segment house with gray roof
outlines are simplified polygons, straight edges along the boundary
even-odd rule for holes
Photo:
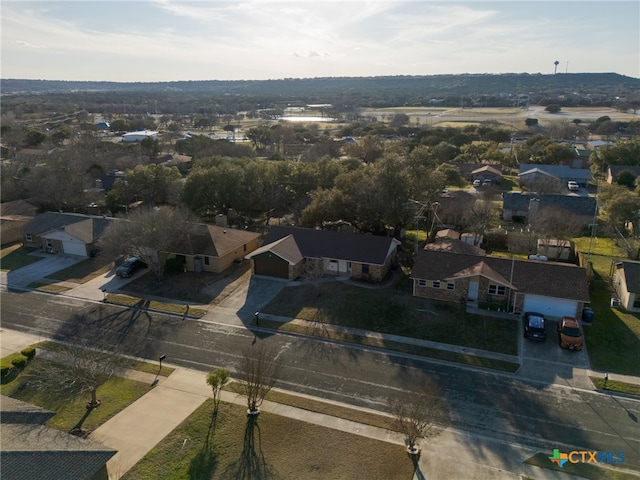
[[[525,186],[534,186],[541,182],[549,183],[550,181],[557,182],[557,187],[566,188],[568,181],[576,181],[582,188],[586,187],[591,177],[591,171],[586,168],[573,168],[567,165],[521,164],[518,176],[520,185]]]
[[[466,254],[437,250],[421,250],[416,256],[411,276],[414,296],[478,307],[484,303],[500,304],[505,311],[521,312],[534,311],[550,317],[570,316],[580,318],[584,305],[590,301],[586,269],[577,266],[560,263]]]
[[[91,252],[96,248],[96,244],[107,227],[111,222],[120,220],[113,218],[70,213],[54,212],[45,212],[34,217],[24,228],[24,234],[25,246],[37,248],[49,253],[61,253],[86,257],[90,256]]]
[[[3,395],[0,400],[0,418],[2,433],[2,442],[0,447],[2,480],[38,480],[45,479],[68,480],[101,480],[108,477],[106,462],[118,452],[92,440],[73,435],[44,425],[55,413]]]
[[[401,243],[396,239],[391,237],[293,227],[274,226],[270,230],[261,247],[245,257],[251,260],[253,272],[258,275],[266,275],[294,280],[302,276],[309,265],[321,265],[323,274],[346,275],[353,279],[375,282],[383,281],[396,257],[397,246]]]
[[[615,264],[615,268],[613,272],[613,284],[619,298],[621,307],[629,311],[636,312],[640,312],[640,262],[623,261]]]
[[[524,223],[528,223],[532,221],[534,216],[546,209],[551,209],[560,210],[575,219],[582,225],[587,225],[591,224],[596,213],[597,201],[595,197],[586,196],[555,194],[541,194],[517,192],[505,192],[503,195],[503,211],[502,218],[506,221],[518,221]]]

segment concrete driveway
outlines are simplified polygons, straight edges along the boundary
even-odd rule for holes
[[[559,339],[557,331],[557,320],[547,320],[547,337],[545,342],[539,342],[523,338],[523,326],[520,322],[519,347],[521,359],[521,366],[517,373],[517,377],[543,383],[554,384],[563,384],[578,388],[594,389],[593,385],[588,377],[589,364],[586,349],[586,342],[582,351],[573,351],[562,349],[559,345]]]
[[[236,288],[231,295],[210,311],[211,318],[220,318],[216,313],[223,313],[238,318],[245,324],[250,323],[253,319],[254,313],[260,310],[266,305],[284,288],[290,283],[287,280],[262,276],[251,275],[248,281],[243,283]]]
[[[71,266],[87,259],[83,257],[71,255],[54,254],[44,254],[39,252],[30,254],[30,255],[42,257],[42,259],[36,262],[13,271],[7,272],[3,272],[0,280],[2,284],[6,285],[8,289],[17,288],[24,288],[33,282],[37,281],[53,273]]]

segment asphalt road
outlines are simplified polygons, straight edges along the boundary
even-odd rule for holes
[[[464,431],[534,447],[549,453],[556,447],[565,452],[574,449],[625,452],[625,468],[640,471],[640,404],[639,400],[552,385],[522,382],[512,375],[485,372],[388,352],[290,335],[272,335],[269,331],[255,330],[212,322],[187,320],[177,317],[31,292],[18,293],[1,292],[1,318],[3,327],[69,340],[85,336],[116,348],[122,353],[154,360],[165,353],[168,362],[206,371],[218,366],[233,367],[241,357],[243,350],[260,341],[268,342],[285,363],[279,387],[384,411],[389,396],[438,387],[449,410],[442,422]]]

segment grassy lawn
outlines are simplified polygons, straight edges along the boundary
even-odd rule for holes
[[[640,396],[640,385],[633,384],[629,384],[624,382],[609,380],[605,383],[604,378],[602,377],[589,377],[597,389],[623,393],[633,395]]]
[[[12,244],[3,247],[0,251],[0,261],[2,270],[8,271],[12,271],[36,262],[43,259],[42,257],[27,255],[34,250],[23,247],[19,244]]]
[[[320,327],[324,323],[416,338],[461,346],[517,355],[517,343],[518,323],[512,320],[468,314],[458,305],[432,302],[411,296],[409,289],[409,280],[403,276],[396,285],[381,290],[336,283],[321,284],[320,295],[314,285],[303,285],[286,288],[263,309],[264,313],[311,321]]]
[[[62,430],[69,431],[75,428],[81,428],[85,431],[92,431],[149,391],[152,387],[148,384],[118,377],[111,377],[99,386],[97,390],[97,398],[103,402],[98,408],[87,410],[86,405],[90,397],[89,393],[70,399],[62,397],[51,390],[40,390],[29,384],[28,379],[29,370],[37,368],[39,364],[47,361],[36,357],[20,374],[11,381],[0,386],[0,393],[41,407],[57,413],[46,424]]]
[[[637,476],[628,474],[620,471],[616,471],[615,468],[605,468],[597,465],[586,463],[565,463],[562,468],[553,463],[549,459],[550,453],[539,453],[524,461],[525,463],[570,475],[591,480],[628,480],[637,479]]]
[[[413,472],[413,465],[402,446],[394,445],[263,412],[256,418],[247,418],[245,407],[221,403],[217,416],[213,416],[213,400],[208,400],[170,434],[124,476],[124,480],[167,479],[196,479],[263,478],[346,479],[365,478],[369,480],[410,479]]]
[[[590,288],[591,306],[595,313],[593,324],[584,328],[590,362],[593,369],[630,375],[640,375],[640,365],[637,361],[637,356],[634,352],[640,351],[640,315],[626,312],[622,309],[611,308],[610,299],[616,295],[612,288],[610,278],[612,262],[626,258],[624,250],[620,248],[615,240],[610,238],[594,238],[592,242],[588,236],[574,239],[577,249],[582,252],[591,252],[589,259],[592,264],[594,273]]]
[[[59,281],[67,281],[82,284],[110,271],[113,266],[112,262],[100,257],[96,257],[94,258],[89,258],[66,268],[58,271],[47,276],[47,278]]]
[[[47,283],[36,281],[28,285],[29,288],[55,294],[62,293],[71,289],[70,287],[54,283]]]

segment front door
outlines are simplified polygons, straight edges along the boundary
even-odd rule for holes
[[[479,283],[476,281],[471,281],[469,282],[468,295],[468,301],[474,302],[477,301],[478,297],[478,293]]]

